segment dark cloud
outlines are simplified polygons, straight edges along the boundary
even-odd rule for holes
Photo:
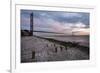
[[[54,30],[53,26],[54,27],[57,27],[59,29],[63,29],[61,31],[65,30],[69,30],[67,28],[71,29],[71,27],[73,27],[77,28],[77,25],[80,26],[78,28],[89,28],[89,26],[90,22],[89,24],[90,14],[85,12],[71,12],[57,11],[47,11],[33,10],[21,10],[21,28],[24,29],[29,29],[30,20],[29,22],[30,17],[30,13],[33,13],[34,15],[34,29],[43,31],[47,30],[48,31],[53,31],[51,32],[56,31],[58,30]],[[85,26],[86,27],[81,27],[81,26]]]
[[[61,12],[55,11],[33,11],[34,15],[34,17],[41,18],[53,19],[59,22],[72,23],[82,22],[83,23],[87,25],[88,27],[89,23],[89,13],[75,12],[63,12],[59,11]]]

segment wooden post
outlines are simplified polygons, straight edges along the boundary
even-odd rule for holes
[[[61,51],[64,49],[62,48],[64,47],[60,46]]]
[[[55,51],[57,54],[57,47],[55,47]]]
[[[32,51],[32,59],[35,59],[35,51]]]

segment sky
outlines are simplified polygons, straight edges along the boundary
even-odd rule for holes
[[[42,31],[51,32],[60,33],[58,34],[51,34],[54,35],[72,35],[72,33],[75,35],[89,35],[89,23],[90,25],[89,20],[89,13],[79,12],[70,12],[64,11],[66,12],[62,11],[49,11],[33,10],[21,10],[21,29],[24,30],[29,30],[30,28],[30,13],[33,13],[33,27],[35,28],[32,28],[36,31]],[[49,35],[50,33],[49,34],[45,33],[39,34],[41,33],[34,33],[38,35],[38,34],[43,35],[47,35],[45,34]]]

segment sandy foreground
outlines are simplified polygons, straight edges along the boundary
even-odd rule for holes
[[[53,61],[63,61],[67,60],[65,61],[72,60],[88,60],[89,58],[89,54],[84,51],[81,50],[81,48],[71,47],[67,47],[67,48],[64,46],[58,43],[50,41],[46,39],[38,38],[40,37],[30,36],[24,36],[26,37],[21,37],[21,61],[22,63],[33,62],[38,62]]]

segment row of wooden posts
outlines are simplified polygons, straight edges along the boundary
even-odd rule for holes
[[[32,51],[32,59],[35,59],[35,51]],[[56,54],[58,51],[58,49],[55,45],[54,43],[55,50],[54,51]],[[60,47],[60,51],[62,51],[64,47],[60,46],[58,47]],[[66,48],[65,48],[66,50],[68,49]],[[48,48],[48,45],[47,46]]]

